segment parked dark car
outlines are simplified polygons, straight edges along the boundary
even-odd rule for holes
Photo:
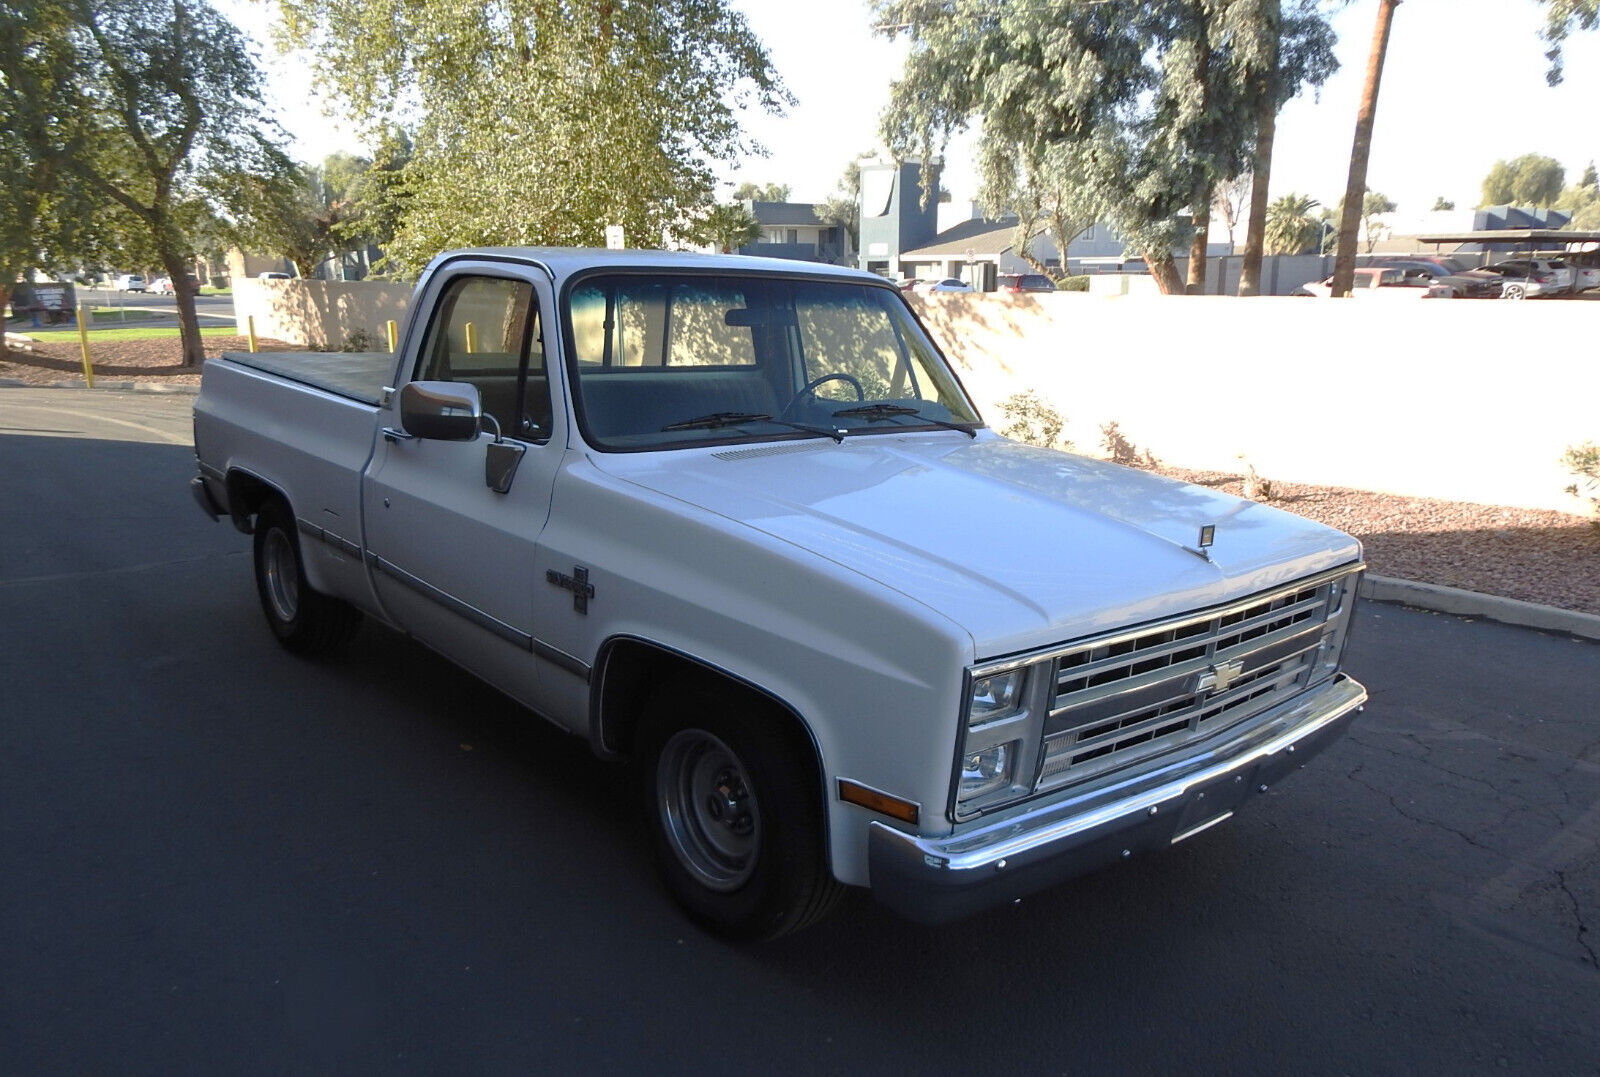
[[[1057,290],[1054,282],[1047,276],[1040,274],[1002,274],[997,277],[997,291],[1014,293],[1033,292],[1053,292]]]
[[[1437,278],[1435,284],[1450,289],[1453,298],[1500,298],[1505,279],[1502,275],[1481,269],[1473,269]]]

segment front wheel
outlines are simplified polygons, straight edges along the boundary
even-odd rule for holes
[[[286,650],[308,657],[327,655],[341,648],[353,637],[362,620],[361,612],[343,601],[313,589],[306,579],[293,516],[281,502],[274,501],[263,507],[257,517],[254,532],[254,567],[259,598],[270,629]]]
[[[1524,286],[1520,285],[1508,285],[1503,288],[1502,298],[1509,300],[1522,300],[1526,298],[1526,292]]]
[[[662,878],[669,892],[693,919],[716,934],[739,940],[771,939],[798,930],[827,914],[844,892],[827,865],[820,791],[811,752],[764,702],[738,691],[682,686],[658,696],[641,730],[640,758],[644,767],[649,821]]]

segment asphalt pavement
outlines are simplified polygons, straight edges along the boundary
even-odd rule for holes
[[[176,315],[175,297],[168,295],[157,295],[152,293],[124,292],[106,288],[89,288],[80,286],[76,290],[77,301],[85,306],[123,308]],[[233,300],[231,294],[218,295],[197,295],[195,299],[196,313],[202,327],[228,324],[234,321]]]
[[[816,928],[774,944],[736,949],[687,925],[655,883],[630,776],[400,635],[368,625],[338,662],[296,660],[273,643],[255,603],[247,537],[202,516],[185,489],[193,470],[187,395],[0,388],[0,1071],[24,1074],[698,1072],[899,1074],[1012,1073],[1600,1073],[1600,644],[1370,603],[1360,612],[1347,664],[1373,697],[1351,734],[1237,817],[1181,845],[938,930],[906,924],[858,893]]]

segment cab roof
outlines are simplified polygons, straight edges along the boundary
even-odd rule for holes
[[[636,249],[612,249],[545,247],[499,247],[495,248],[467,248],[449,251],[434,258],[428,265],[425,276],[448,262],[479,259],[509,261],[544,267],[559,281],[580,272],[599,268],[716,271],[831,277],[886,284],[884,277],[858,269],[815,262],[741,255]]]

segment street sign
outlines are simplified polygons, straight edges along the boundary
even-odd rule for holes
[[[608,225],[605,229],[606,245],[607,249],[618,250],[624,249],[625,245],[624,236],[624,228],[620,225]]]

